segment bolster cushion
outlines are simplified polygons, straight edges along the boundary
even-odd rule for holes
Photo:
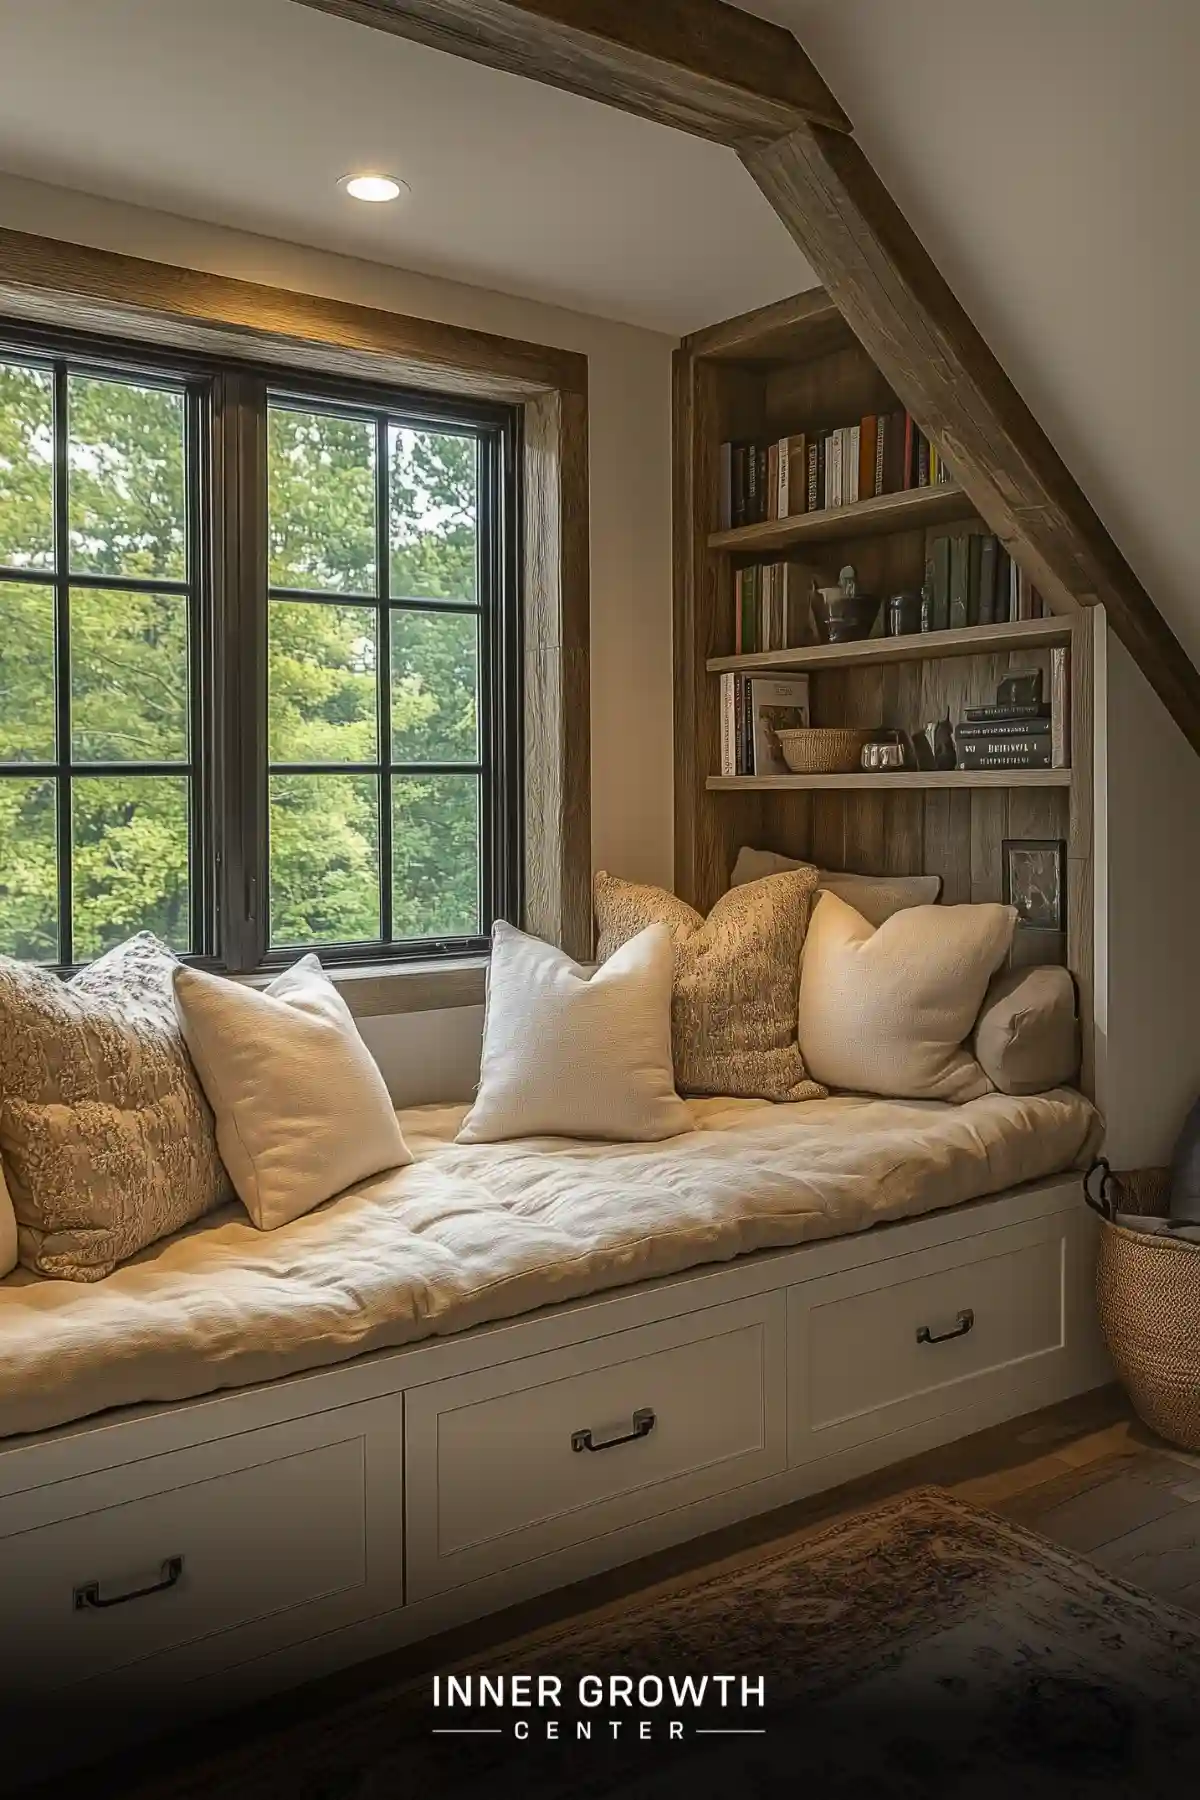
[[[998,1090],[1017,1096],[1044,1092],[1070,1082],[1078,1072],[1080,1061],[1080,1035],[1074,983],[1065,967],[1048,965],[1003,971],[992,980],[977,1020],[973,1043],[974,1055]]]

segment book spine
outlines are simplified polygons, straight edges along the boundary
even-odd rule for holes
[[[904,445],[903,450],[903,490],[910,490],[915,484],[916,467],[915,450],[915,424],[911,415],[906,412],[903,416]]]
[[[732,523],[734,528],[739,528],[747,524],[747,453],[745,444],[734,444],[732,448]]]
[[[757,448],[753,444],[746,446],[746,494],[745,523],[751,524],[760,522],[758,477],[759,467]]]
[[[843,456],[843,488],[845,504],[856,504],[862,496],[860,486],[861,440],[861,425],[855,425],[846,429]]]
[[[968,620],[969,540],[961,535],[950,538],[949,613],[948,623],[950,629],[961,629],[966,627]]]
[[[874,482],[874,494],[879,497],[886,492],[885,481],[887,446],[887,437],[889,426],[888,415],[877,415],[876,422],[876,440]]]
[[[993,704],[966,708],[965,719],[972,723],[990,723],[998,721],[1036,721],[1046,718],[1044,707],[1035,704],[1004,706]]]
[[[764,488],[764,519],[769,522],[777,520],[778,470],[779,447],[777,441],[770,444],[767,448],[766,481]]]
[[[743,605],[744,571],[739,569],[734,576],[734,655],[744,654],[744,609]]]
[[[993,719],[985,721],[966,720],[955,727],[956,736],[969,740],[995,737],[1040,739],[1052,736],[1052,720],[1047,718],[1025,718],[1021,719]]]
[[[973,534],[967,538],[967,615],[966,622],[968,626],[977,626],[980,621],[980,606],[982,575],[982,535]]]
[[[725,442],[720,445],[719,462],[718,530],[729,530],[733,523],[732,474],[733,446],[731,442]]]
[[[933,541],[934,578],[931,629],[935,631],[948,629],[949,624],[951,561],[951,540],[945,536],[940,536]]]
[[[860,501],[872,498],[876,495],[877,433],[878,420],[875,415],[866,415],[861,419],[859,429],[859,444],[860,448],[858,494]]]
[[[995,589],[998,542],[994,536],[988,535],[980,539],[980,550],[977,621],[981,625],[988,625],[994,622]]]
[[[808,444],[807,453],[806,482],[806,511],[818,510],[820,503],[821,484],[820,477],[820,441],[815,439]]]
[[[923,488],[928,487],[931,483],[930,444],[923,433],[917,428],[916,435],[917,475],[916,486]]]
[[[733,750],[734,738],[733,712],[734,704],[733,687],[735,676],[731,673],[723,673],[720,678],[720,775],[727,777],[736,773]]]
[[[789,477],[790,441],[787,437],[780,439],[776,447],[776,461],[774,495],[774,515],[776,519],[785,519],[789,512]]]
[[[808,441],[806,435],[796,435],[787,440],[788,448],[787,456],[788,470],[785,503],[785,516],[789,517],[804,514],[807,504],[808,476]]]
[[[995,740],[985,739],[966,742],[961,746],[960,765],[963,769],[1016,768],[1044,769],[1052,767],[1050,744],[1044,740]]]
[[[741,773],[753,775],[755,766],[754,751],[754,721],[752,701],[752,686],[750,677],[742,677],[742,725],[743,731],[742,764]]]
[[[1064,647],[1053,647],[1050,654],[1051,754],[1051,766],[1057,769],[1069,767],[1071,758],[1070,723],[1070,680],[1068,650]]]

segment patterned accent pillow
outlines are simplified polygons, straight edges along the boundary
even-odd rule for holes
[[[172,978],[178,959],[150,933],[141,933],[86,967],[65,984],[45,969],[0,957],[0,1148],[17,1221],[20,1261],[41,1274],[81,1281],[98,1281],[135,1252],[186,1225],[232,1195],[217,1149],[212,1116],[188,1057],[175,1015]]]
[[[671,933],[676,954],[671,1019],[676,1082],[680,1092],[792,1101],[825,1097],[825,1089],[808,1078],[797,1040],[800,955],[817,887],[817,869],[807,866],[734,889],[719,900],[706,920],[687,903],[659,888],[630,883],[601,872],[595,876],[594,891],[599,938],[597,956],[601,964],[622,944],[650,924],[663,922]]]

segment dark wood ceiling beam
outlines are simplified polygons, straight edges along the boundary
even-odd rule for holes
[[[810,119],[846,131],[847,117],[791,33],[718,0],[416,0],[299,0],[300,4],[599,101],[673,127],[732,146],[780,137]]]
[[[1136,659],[1195,748],[1200,752],[1200,675],[1117,547],[1086,497],[857,144],[843,134],[805,125],[776,143],[743,151],[743,161],[890,385],[951,465],[978,511],[1015,553],[1057,611],[1102,602],[1115,632]]]

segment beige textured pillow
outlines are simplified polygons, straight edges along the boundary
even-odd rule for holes
[[[941,897],[942,877],[935,875],[898,876],[875,876],[843,871],[818,870],[819,890],[835,893],[877,927],[896,912],[914,906],[935,904]],[[737,886],[806,865],[774,852],[744,847],[739,851],[731,876],[731,886]]]
[[[657,924],[637,934],[590,976],[563,952],[498,920],[493,930],[479,1094],[459,1133],[459,1143],[482,1143],[544,1135],[620,1141],[657,1141],[693,1130],[691,1114],[674,1089],[671,1053],[672,944],[666,928]]]
[[[877,929],[836,895],[824,893],[817,904],[803,950],[799,1003],[799,1040],[811,1072],[832,1087],[881,1096],[965,1102],[989,1092],[992,1083],[966,1045],[991,978],[1008,954],[1016,919],[1014,908],[991,904],[909,908],[895,914]]]
[[[47,970],[0,958],[0,1145],[18,1226],[20,1261],[42,1274],[84,1281],[98,1281],[122,1261],[230,1197],[228,1181],[218,1155],[211,1115],[182,1042],[172,999],[173,952],[145,932],[120,945],[64,983]]]
[[[1080,1069],[1080,1035],[1074,982],[1068,970],[1060,966],[1038,966],[1005,971],[997,975],[990,985],[975,1028],[972,1047],[980,1064],[997,1089],[1012,1095],[1036,1094],[1069,1083]]]
[[[381,1074],[360,1035],[347,1006],[313,954],[307,954],[262,990],[183,966],[175,972],[175,1002],[183,1034],[215,1116],[219,1149],[253,1224],[264,1230],[276,1229],[371,1175],[412,1162]]]
[[[598,958],[603,964],[623,944],[651,923],[665,924],[674,942],[672,1029],[675,1076],[680,1092],[796,1101],[823,1097],[823,1090],[808,1077],[796,1038],[799,957],[816,887],[816,869],[805,868],[733,890],[721,898],[706,920],[687,903],[661,889],[626,882],[602,872],[595,877],[595,905],[599,931]]]

